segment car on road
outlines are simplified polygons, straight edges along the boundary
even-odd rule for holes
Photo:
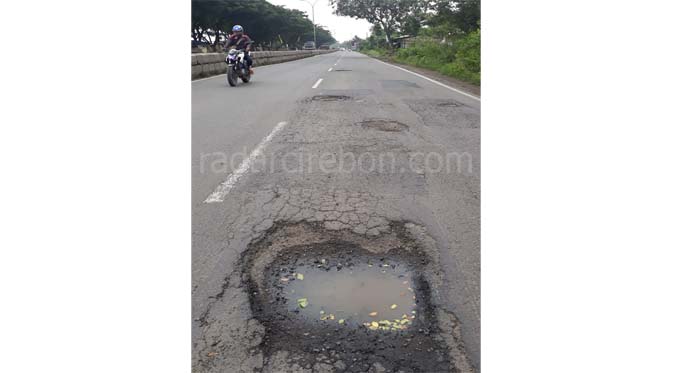
[[[312,41],[307,41],[309,42],[305,42],[303,46],[303,50],[315,50],[316,48],[316,46],[314,42]]]

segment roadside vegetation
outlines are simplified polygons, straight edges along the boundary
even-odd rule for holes
[[[234,24],[240,24],[255,42],[256,47],[260,46],[268,50],[301,48],[304,43],[313,39],[313,25],[305,12],[274,5],[265,0],[192,0],[192,16],[191,31],[192,45],[204,44],[218,46],[225,41]],[[316,27],[317,46],[327,43],[332,43],[336,42],[328,30],[320,26]]]
[[[373,24],[371,35],[365,41],[356,36],[351,42],[362,52],[371,56],[438,71],[443,74],[480,85],[480,0],[437,1],[419,0],[397,0],[391,1],[369,0],[332,0],[337,14],[366,19]]]

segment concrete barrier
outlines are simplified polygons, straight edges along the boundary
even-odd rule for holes
[[[222,74],[226,72],[227,66],[225,62],[226,53],[200,53],[191,55],[191,71],[192,79],[196,79],[213,75]],[[252,52],[252,58],[254,62],[254,67],[290,61],[309,57],[317,55],[335,52],[335,50],[321,50],[307,51],[303,50],[301,51],[266,51]]]

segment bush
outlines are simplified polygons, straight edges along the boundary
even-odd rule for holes
[[[378,48],[373,48],[375,49],[362,49],[361,51],[370,56],[378,58],[387,57],[389,54],[387,50]]]
[[[382,57],[389,56],[398,62],[434,70],[453,77],[471,82],[475,84],[480,84],[480,29],[459,37],[446,43],[442,43],[435,39],[429,38],[421,38],[411,47],[404,49],[398,49],[392,56],[386,50],[377,48],[365,50],[365,53],[374,57]]]

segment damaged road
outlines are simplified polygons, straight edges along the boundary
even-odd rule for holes
[[[356,53],[344,52],[258,68],[254,83],[234,90],[227,87],[223,77],[193,83],[192,215],[192,372],[479,372],[480,339],[479,160],[480,107],[479,102]],[[225,182],[231,190],[221,202],[205,203],[207,196]],[[326,72],[336,62],[341,73]],[[318,77],[323,79],[318,88],[311,88]]]

